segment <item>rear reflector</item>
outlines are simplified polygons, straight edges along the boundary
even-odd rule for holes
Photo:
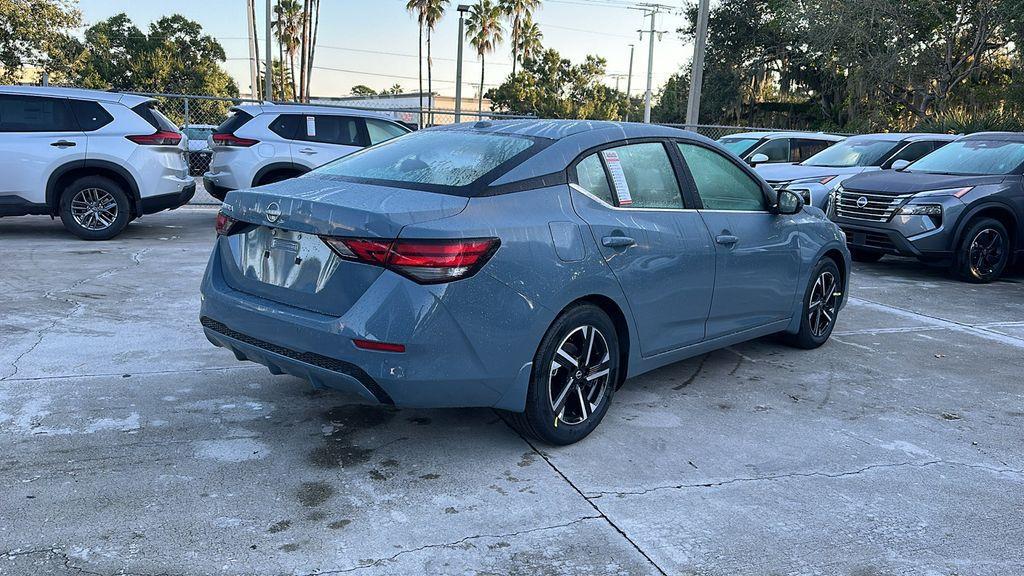
[[[436,283],[452,281],[470,277],[484,265],[498,248],[500,241],[496,238],[454,239],[400,239],[394,240],[328,237],[320,237],[339,257],[385,267],[420,283]]]
[[[366,350],[399,353],[405,353],[405,346],[402,344],[388,343],[368,340],[354,339],[353,340],[354,345],[358,348]]]
[[[231,147],[250,147],[260,142],[256,140],[238,137],[230,133],[217,133],[212,135],[212,139],[215,145]]]
[[[143,135],[130,135],[125,137],[138,145],[157,146],[176,146],[181,142],[182,136],[180,133],[169,131],[159,131],[153,134]]]

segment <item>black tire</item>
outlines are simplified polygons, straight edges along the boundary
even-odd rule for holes
[[[825,343],[833,332],[838,312],[838,305],[842,297],[836,293],[842,291],[841,275],[837,264],[830,258],[823,258],[815,267],[811,274],[802,300],[800,329],[796,334],[784,334],[785,343],[795,347],[805,349],[814,349]],[[830,281],[833,288],[829,289]]]
[[[975,283],[989,283],[999,278],[1009,263],[1012,250],[1009,233],[1006,228],[1000,221],[990,218],[978,218],[968,223],[960,243],[955,252],[954,271],[961,279]]]
[[[875,251],[866,250],[858,248],[854,248],[850,248],[851,259],[856,262],[867,263],[871,263],[878,262],[884,255],[884,253]]]
[[[120,234],[127,226],[131,219],[131,206],[129,196],[122,187],[111,179],[101,176],[86,176],[77,179],[67,186],[60,197],[59,214],[64,226],[68,231],[85,240],[108,240]]]
[[[584,304],[569,308],[555,320],[545,335],[535,356],[525,411],[521,413],[507,413],[506,419],[517,431],[529,437],[551,445],[568,445],[583,439],[597,427],[608,410],[619,376],[619,345],[614,325],[606,313],[596,306]],[[573,361],[567,359],[556,369],[552,368],[560,348],[582,365],[574,372],[568,369]],[[560,396],[566,399],[560,402],[562,418],[556,417],[555,406]],[[583,346],[588,346],[592,359],[584,358]],[[593,348],[589,347],[588,328],[592,334]],[[582,388],[573,383],[583,383]],[[593,377],[606,371],[602,376]]]

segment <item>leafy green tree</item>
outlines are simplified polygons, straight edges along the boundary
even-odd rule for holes
[[[276,18],[272,23],[273,28],[279,44],[279,51],[287,53],[289,60],[289,69],[295,70],[295,59],[301,45],[302,35],[303,12],[302,7],[297,0],[279,0],[274,9]],[[297,93],[294,74],[292,74],[291,83],[291,91],[293,95]]]
[[[375,90],[365,85],[360,84],[360,85],[353,86],[350,90],[350,94],[357,96],[373,96],[377,94]]]
[[[482,112],[484,93],[485,67],[485,57],[487,53],[494,51],[496,47],[503,39],[503,30],[501,24],[502,8],[492,0],[478,0],[478,3],[471,6],[470,13],[466,23],[466,33],[472,46],[476,49],[481,61],[481,72],[478,99],[478,112]]]
[[[513,66],[512,74],[515,75],[517,65],[524,56],[520,49],[524,21],[529,19],[532,25],[532,13],[540,4],[540,0],[499,0],[501,10],[511,21],[511,42]]]
[[[13,84],[27,65],[52,74],[54,82],[63,82],[71,72],[79,51],[77,42],[68,32],[81,24],[81,15],[70,0],[0,0],[0,82]]]
[[[532,16],[527,15],[520,24],[520,29],[518,34],[518,38],[515,43],[519,61],[535,58],[543,49],[543,35],[536,23],[532,20]],[[513,75],[515,72],[515,67],[516,63],[514,60],[513,65]]]

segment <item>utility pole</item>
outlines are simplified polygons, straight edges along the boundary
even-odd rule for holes
[[[253,97],[256,98],[259,91],[258,68],[258,58],[256,54],[256,39],[254,36],[255,25],[254,18],[254,4],[255,0],[246,0],[248,49],[249,55],[250,81],[250,87]]]
[[[638,30],[642,42],[644,33],[649,34],[648,70],[645,97],[644,122],[649,124],[651,115],[652,99],[653,65],[655,34],[663,34],[665,32],[655,30],[655,19],[657,14],[663,11],[670,10],[674,7],[657,4],[638,4],[635,9],[644,11],[644,17],[650,16],[650,25],[648,30]]]
[[[709,0],[699,0],[699,8],[697,24],[697,33],[694,46],[694,54],[692,62],[690,87],[688,98],[686,121],[688,128],[692,129],[699,124],[699,117],[703,75],[709,15]]]
[[[272,24],[271,20],[272,10],[272,0],[266,0],[265,37],[265,89],[264,96],[266,100],[273,100],[273,88],[272,83],[273,79],[272,66]]]
[[[635,46],[634,44],[629,44],[630,50],[629,66],[626,92],[628,105],[627,110],[626,121],[629,122],[629,116],[628,111],[631,106],[631,86],[633,71],[634,52]]]
[[[470,9],[470,5],[458,5],[457,10],[459,14],[458,39],[457,60],[455,98],[455,111],[454,122],[457,123],[461,122],[462,88],[463,53],[464,35],[464,16]]]

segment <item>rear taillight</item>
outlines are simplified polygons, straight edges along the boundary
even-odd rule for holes
[[[498,238],[450,239],[407,239],[387,240],[356,238],[322,237],[323,241],[341,258],[382,266],[423,284],[446,282],[467,278],[476,273],[489,259],[501,244]]]
[[[218,212],[216,219],[215,227],[217,235],[223,235],[230,234],[232,230],[239,222],[239,221],[226,215],[222,212]]]
[[[212,135],[214,145],[232,147],[250,147],[260,142],[257,140],[238,137],[230,133],[218,133]]]
[[[138,145],[155,146],[176,146],[181,142],[182,136],[180,133],[169,131],[159,131],[153,134],[143,135],[131,135],[125,137]]]

